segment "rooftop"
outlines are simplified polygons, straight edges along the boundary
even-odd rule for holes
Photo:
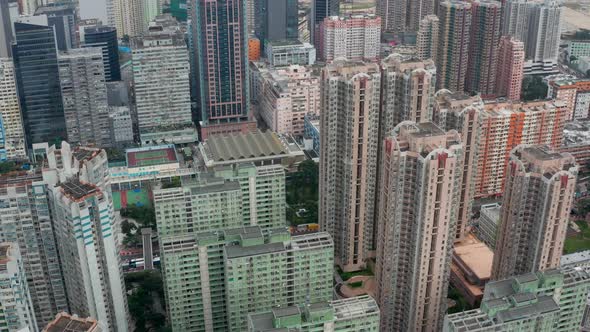
[[[206,153],[208,158],[218,162],[223,161],[237,160],[275,156],[288,155],[289,151],[285,145],[285,142],[281,140],[277,134],[271,131],[261,132],[261,130],[244,134],[233,134],[227,135],[211,136],[201,144]]]
[[[494,254],[485,244],[476,239],[473,235],[469,234],[466,239],[456,244],[454,248],[454,256],[459,260],[481,280],[489,279],[491,276],[492,263]]]
[[[560,265],[563,267],[573,265],[586,264],[590,264],[590,250],[586,250],[586,251],[579,252],[565,255],[561,256],[561,258]]]
[[[286,248],[283,243],[267,243],[269,244],[264,244],[244,247],[239,245],[229,245],[225,247],[226,257],[230,259],[267,254],[284,251]]]
[[[175,145],[164,145],[162,146],[157,146],[138,148],[130,149],[126,150],[127,165],[129,168],[138,167],[156,166],[166,164],[179,163],[174,146]]]
[[[539,160],[558,160],[564,157],[561,153],[553,151],[549,147],[543,146],[535,146],[533,147],[527,147],[523,148],[523,151]]]
[[[62,183],[59,185],[62,189],[62,192],[72,200],[77,201],[96,193],[100,193],[100,190],[95,186],[91,184],[80,182],[78,178],[74,178],[66,182]]]
[[[72,316],[62,312],[57,315],[56,319],[48,324],[44,331],[49,332],[91,332],[98,331],[98,326],[97,321],[91,318],[82,319],[76,316],[77,315]]]

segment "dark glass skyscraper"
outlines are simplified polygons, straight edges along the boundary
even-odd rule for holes
[[[199,94],[201,117],[201,138],[205,138],[212,134],[238,132],[244,132],[254,129],[256,124],[250,117],[249,113],[248,66],[248,57],[246,29],[246,0],[199,0],[193,2],[191,8],[191,43],[194,75]]]
[[[117,81],[121,80],[119,57],[118,48],[117,31],[114,27],[104,26],[93,26],[89,27],[85,27],[83,33],[81,33],[81,41],[82,47],[98,47],[102,48],[103,54],[103,60],[105,68],[105,80],[108,82]]]
[[[60,51],[66,51],[69,49],[78,47],[78,42],[76,34],[77,18],[76,3],[61,2],[59,3],[53,3],[37,8],[35,15],[47,15],[48,21],[48,25],[54,27],[57,44]]]
[[[15,66],[18,90],[21,106],[27,143],[30,147],[34,143],[48,142],[52,143],[57,141],[66,139],[66,129],[60,83],[54,27],[42,26],[15,22],[14,26],[17,43],[13,45],[13,55]]]
[[[316,34],[319,30],[318,28],[319,24],[323,21],[325,17],[336,15],[339,15],[340,9],[340,0],[312,0],[312,5],[310,35],[313,44],[315,44]]]
[[[273,41],[291,39],[296,39],[298,36],[298,0],[256,0],[255,5],[255,34],[263,43],[267,41]]]

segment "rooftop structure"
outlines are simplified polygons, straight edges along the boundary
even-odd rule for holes
[[[57,315],[54,321],[50,322],[47,326],[42,332],[100,332],[102,331],[97,321],[91,318],[80,318],[76,315],[70,315],[64,312]]]
[[[515,276],[504,280],[487,283],[481,306],[477,309],[449,315],[445,317],[444,331],[453,332],[516,331],[579,331],[586,303],[586,299],[590,286],[590,271],[586,268],[566,268],[545,271]]]
[[[134,168],[138,167],[141,168],[154,167],[162,165],[174,164],[177,165],[179,161],[175,150],[174,145],[165,145],[163,146],[158,146],[138,148],[127,149],[126,154],[127,166],[130,168]]]
[[[275,67],[291,65],[313,65],[316,61],[316,50],[313,45],[307,43],[303,43],[297,40],[284,40],[282,41],[270,41],[265,44],[265,52],[266,60],[270,65]]]
[[[370,332],[377,332],[379,329],[379,310],[375,301],[370,296],[364,295],[365,296],[356,297],[328,302],[321,302],[299,306],[293,306],[280,308],[276,308],[266,312],[249,314],[248,319],[248,332],[306,331],[311,330],[321,332],[326,332],[330,331],[339,332],[365,331]],[[332,330],[328,326],[333,326]]]
[[[290,167],[306,158],[302,150],[294,140],[288,136],[281,136],[271,131],[262,132],[260,131],[253,132],[232,134],[226,135],[214,135],[199,144],[198,148],[199,152],[199,157],[205,167],[209,168],[220,165],[226,165],[245,162],[252,162],[257,165],[280,164],[286,167]]]

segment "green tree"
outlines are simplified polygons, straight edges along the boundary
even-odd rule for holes
[[[13,162],[9,161],[10,162],[0,162],[0,174],[4,174],[18,169],[17,165]]]
[[[576,214],[580,216],[586,216],[589,212],[590,214],[590,198],[585,198],[587,199],[581,199],[576,202],[575,206]]]
[[[547,95],[548,86],[544,81],[542,76],[525,76],[522,85],[522,96],[521,96],[524,101],[530,101],[534,100],[545,99]]]

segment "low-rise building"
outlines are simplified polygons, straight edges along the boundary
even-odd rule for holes
[[[491,270],[493,259],[493,252],[483,243],[477,240],[473,235],[469,234],[460,241],[455,243],[452,258],[451,272],[450,279],[451,283],[463,296],[466,299],[470,306],[474,307],[479,304],[483,296],[484,285],[489,281],[491,274]]]
[[[275,308],[269,311],[258,313],[248,314],[248,332],[269,332],[274,331],[278,332],[287,329],[286,331],[344,332],[378,332],[380,314],[379,309],[375,300],[368,295],[332,301],[280,308]]]
[[[302,149],[294,139],[287,135],[279,135],[269,130],[265,132],[257,131],[245,133],[237,133],[226,135],[214,135],[201,142],[197,148],[196,165],[199,168],[207,168],[211,169],[217,166],[249,162],[253,163],[257,166],[279,164],[288,169],[296,168],[297,164],[307,159]]]
[[[567,110],[566,120],[577,120],[589,118],[590,102],[590,79],[562,79],[559,76],[555,79],[548,79],[548,87],[547,98],[551,98],[559,101],[565,103]]]
[[[265,56],[270,65],[275,67],[293,65],[313,65],[316,61],[316,50],[310,43],[303,43],[297,40],[284,40],[282,41],[267,41],[265,44]]]

